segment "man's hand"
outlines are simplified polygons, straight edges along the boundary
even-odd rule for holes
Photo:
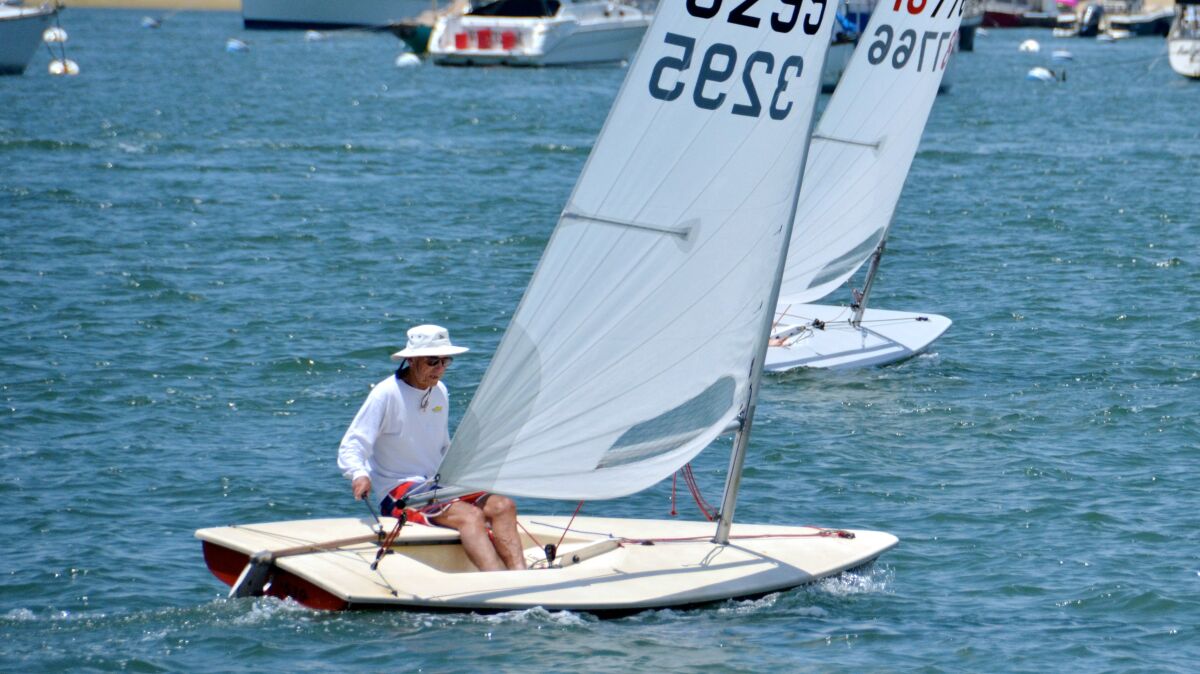
[[[356,500],[361,500],[365,499],[369,496],[371,489],[371,482],[368,476],[361,476],[352,480],[352,489],[353,495]]]

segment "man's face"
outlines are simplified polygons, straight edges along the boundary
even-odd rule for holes
[[[412,373],[412,381],[416,388],[427,389],[437,384],[443,375],[447,366],[452,362],[452,357],[445,356],[423,357],[410,358],[409,362]]]

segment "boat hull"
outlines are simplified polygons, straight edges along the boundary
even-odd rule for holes
[[[0,75],[20,75],[24,73],[34,53],[42,42],[42,36],[56,10],[49,7],[40,8],[0,7]]]
[[[872,531],[837,532],[807,527],[734,524],[728,546],[711,542],[715,525],[705,522],[617,519],[522,516],[527,560],[544,564],[543,546],[563,538],[556,567],[514,571],[478,573],[463,552],[454,530],[408,525],[376,571],[369,568],[379,549],[368,520],[350,518],[295,521],[203,529],[195,533],[203,542],[205,561],[215,576],[233,587],[251,556],[262,551],[285,551],[300,544],[360,537],[371,540],[275,558],[262,594],[290,598],[312,608],[327,610],[368,609],[493,612],[539,607],[615,616],[651,609],[687,607],[730,599],[755,597],[804,585],[869,563],[899,542],[893,535]],[[391,527],[395,520],[384,518],[384,527]],[[563,537],[563,528],[570,524],[572,530]]]
[[[1192,39],[1179,38],[1168,40],[1168,54],[1171,67],[1178,74],[1193,79],[1200,79],[1200,38]]]
[[[432,7],[432,0],[340,0],[336,3],[325,0],[242,0],[242,13],[244,27],[252,29],[324,29],[366,27],[385,27],[392,23],[414,17]]]
[[[1141,36],[1168,36],[1174,16],[1174,9],[1168,8],[1157,12],[1134,15],[1117,15],[1109,17],[1109,25],[1110,29],[1129,31],[1132,35]]]
[[[639,14],[620,20],[580,21],[570,17],[538,18],[456,16],[438,20],[428,41],[431,60],[438,65],[466,66],[506,65],[511,66],[557,66],[619,63],[630,59],[636,51],[650,21],[650,17]]]
[[[802,367],[834,369],[844,369],[885,365],[918,355],[949,328],[953,321],[944,316],[867,308],[859,328],[849,324],[852,311],[849,307],[822,305],[796,305],[787,308],[788,316],[797,318],[795,324],[789,326],[787,318],[777,326],[774,334],[793,332],[790,343],[786,346],[772,346],[768,348],[765,367],[768,372],[781,372]],[[811,327],[814,319],[824,324],[821,328]]]

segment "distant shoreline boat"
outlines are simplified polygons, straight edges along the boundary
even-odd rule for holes
[[[39,7],[23,7],[0,4],[0,75],[20,75],[24,73],[34,53],[42,42],[42,34],[50,24],[50,20],[57,12],[57,6],[46,4]]]
[[[1109,17],[1109,30],[1125,30],[1135,36],[1168,36],[1176,11],[1169,7],[1158,11],[1135,14],[1113,15]]]
[[[1176,17],[1167,39],[1169,60],[1172,69],[1182,76],[1194,79],[1200,79],[1200,0],[1177,0]]]
[[[436,6],[436,0],[339,0],[335,3],[324,0],[242,0],[243,27],[250,29],[325,29],[348,28],[386,27],[393,23],[413,17]]]

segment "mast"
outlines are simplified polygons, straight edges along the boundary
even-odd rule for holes
[[[886,244],[886,230],[884,235],[872,256],[871,263],[866,278],[861,296],[856,300],[854,313],[851,321],[851,325],[856,328],[860,326],[872,286],[876,276]]]
[[[783,227],[782,238],[771,290],[763,314],[757,353],[751,364],[751,371],[745,410],[741,417],[732,452],[716,530],[713,541],[721,545],[728,544],[738,493],[764,366],[765,359],[787,260],[792,231],[799,204],[799,197],[816,120],[815,112],[817,97],[813,97],[804,150],[805,159],[800,164],[789,214]],[[821,57],[822,65],[827,56],[828,44]]]

